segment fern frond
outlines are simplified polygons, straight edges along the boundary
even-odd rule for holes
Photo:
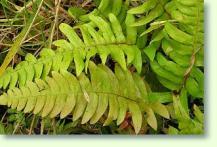
[[[27,82],[26,86],[19,88],[13,88],[8,90],[7,92],[0,96],[0,104],[16,109],[25,113],[33,112],[34,114],[38,114],[43,117],[48,117],[52,118],[60,115],[60,119],[72,114],[74,122],[82,117],[81,122],[83,124],[89,122],[93,124],[99,121],[100,118],[108,112],[104,125],[109,125],[113,120],[117,120],[117,125],[121,124],[125,118],[126,112],[131,112],[133,124],[136,133],[138,133],[144,120],[143,114],[147,112],[147,121],[149,125],[155,129],[157,129],[157,123],[154,112],[166,118],[170,118],[166,107],[157,101],[149,103],[148,96],[145,83],[143,81],[136,73],[132,74],[128,71],[122,70],[119,66],[115,66],[115,74],[107,67],[103,65],[96,66],[91,61],[89,67],[90,75],[90,79],[83,73],[77,78],[72,74],[62,69],[60,73],[53,71],[52,73],[52,77],[46,77],[45,80],[37,79],[33,82]]]
[[[64,35],[68,38],[69,42],[65,40],[58,40],[53,43],[60,48],[64,48],[68,49],[70,48],[73,50],[74,60],[76,68],[76,74],[78,75],[86,68],[87,69],[90,58],[98,54],[100,57],[103,64],[105,64],[108,56],[111,55],[112,59],[120,64],[121,67],[126,70],[127,69],[126,65],[130,65],[133,64],[139,74],[141,72],[142,64],[141,52],[140,51],[136,44],[137,30],[128,26],[128,24],[134,21],[134,17],[132,15],[128,15],[126,21],[126,28],[124,32],[119,22],[114,14],[109,14],[109,22],[102,18],[98,16],[90,15],[90,19],[92,23],[88,23],[80,26],[78,26],[82,36],[81,37],[76,33],[75,29],[68,25],[64,23],[60,25],[60,29]],[[128,58],[126,62],[125,56]]]
[[[144,50],[150,61],[152,70],[156,73],[160,83],[169,89],[179,91],[184,87],[186,87],[188,92],[194,97],[203,98],[203,81],[204,77],[203,73],[199,67],[203,67],[203,44],[204,46],[203,37],[204,33],[203,26],[203,0],[189,2],[185,0],[179,0],[163,1],[164,5],[160,9],[167,14],[169,14],[168,17],[162,17],[158,19],[154,18],[154,14],[158,14],[158,10],[151,9],[156,7],[161,4],[157,0],[151,1],[151,0],[146,2],[142,5],[136,8],[129,10],[129,13],[136,14],[140,13],[144,13],[150,11],[143,19],[145,20],[149,20],[149,13],[153,12],[152,18],[148,23],[154,20],[149,27],[142,35],[152,33],[152,37],[150,43]],[[139,24],[134,26],[145,25],[146,23],[137,23]],[[161,54],[163,50],[164,54]],[[159,14],[164,15],[160,13]]]
[[[37,59],[31,54],[27,54],[25,58],[25,61],[23,61],[17,65],[15,69],[13,69],[9,67],[0,78],[0,88],[7,89],[8,87],[13,88],[18,85],[20,87],[24,86],[27,82],[28,81],[32,81],[36,78],[38,78],[43,79],[49,75],[51,71],[54,71],[67,70],[69,66],[73,59],[73,55],[71,50],[62,50],[60,49],[55,52],[53,50],[44,48],[41,52],[39,57],[41,58]]]

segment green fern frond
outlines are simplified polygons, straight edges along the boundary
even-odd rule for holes
[[[180,91],[184,86],[191,95],[196,98],[203,98],[203,83],[204,77],[203,73],[200,69],[203,65],[203,44],[204,46],[203,37],[204,33],[203,26],[203,0],[193,1],[189,2],[185,0],[175,0],[167,1],[169,0],[162,1],[164,4],[161,8],[154,10],[161,3],[156,0],[149,0],[139,7],[133,8],[128,12],[132,14],[137,14],[149,12],[143,19],[145,20],[149,20],[149,17],[154,19],[146,22],[148,23],[154,20],[150,25],[150,26],[142,35],[151,33],[152,37],[150,42],[148,46],[144,50],[150,61],[152,70],[156,73],[160,83],[164,85],[167,89],[173,90]],[[157,19],[154,14],[157,16],[163,15],[164,12],[169,16]],[[132,24],[136,26],[144,25],[147,23],[139,23],[138,21],[138,25]],[[152,13],[153,13],[152,17],[148,16]],[[162,11],[162,14],[157,12]],[[163,50],[164,54],[161,54]]]
[[[81,37],[76,33],[75,29],[70,26],[66,24],[60,24],[60,29],[64,35],[68,38],[69,42],[65,40],[58,40],[53,43],[60,48],[72,49],[74,57],[74,60],[76,68],[76,74],[78,75],[85,69],[87,70],[89,59],[97,54],[100,56],[100,57],[103,64],[105,64],[108,56],[111,55],[112,59],[118,63],[125,70],[127,69],[127,65],[133,64],[139,74],[141,72],[142,64],[142,60],[141,53],[139,49],[136,44],[137,34],[137,29],[128,26],[128,24],[134,21],[134,17],[132,15],[128,15],[126,21],[126,28],[124,32],[119,22],[114,14],[109,14],[109,22],[102,18],[98,16],[90,15],[90,19],[92,23],[88,23],[80,26],[78,26],[81,33]],[[125,56],[128,58],[126,62]]]
[[[60,49],[55,52],[53,50],[44,48],[40,53],[40,57],[41,58],[37,59],[31,54],[27,54],[25,58],[25,61],[23,61],[17,65],[15,69],[13,69],[9,67],[0,78],[0,88],[7,89],[9,86],[9,88],[13,88],[16,86],[22,87],[23,86],[28,82],[26,81],[32,81],[36,78],[44,79],[49,75],[51,71],[54,71],[67,70],[69,66],[73,59],[73,56],[72,51],[68,50],[62,50]]]
[[[31,113],[38,114],[43,117],[48,117],[52,118],[60,115],[60,118],[64,118],[71,114],[74,122],[80,118],[82,124],[89,122],[93,124],[99,121],[102,116],[107,114],[107,118],[104,123],[104,125],[109,125],[113,120],[117,120],[117,125],[121,124],[125,118],[126,112],[131,112],[133,124],[136,133],[138,133],[141,128],[143,121],[147,120],[148,124],[155,129],[157,129],[157,123],[154,112],[166,118],[170,118],[168,112],[165,106],[158,102],[149,103],[148,99],[148,95],[145,84],[141,78],[136,74],[132,74],[128,71],[122,70],[119,66],[115,66],[115,74],[107,67],[103,65],[96,66],[91,61],[89,67],[90,75],[90,79],[83,73],[76,78],[73,74],[61,69],[60,73],[53,71],[52,73],[52,77],[46,77],[45,80],[37,79],[33,82],[27,82],[25,86],[18,88],[9,89],[7,92],[0,96],[0,104],[16,109],[25,113]],[[144,119],[143,113],[147,113],[147,119]]]

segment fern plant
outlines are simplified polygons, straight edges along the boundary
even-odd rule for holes
[[[142,4],[135,7],[134,1],[124,0],[97,0],[97,6],[91,13],[86,13],[78,8],[73,8],[69,9],[69,13],[78,20],[76,24],[72,26],[65,23],[60,23],[59,28],[65,38],[57,40],[53,42],[55,49],[47,48],[43,48],[38,58],[31,54],[27,54],[24,61],[22,61],[13,68],[9,67],[5,70],[4,74],[0,76],[0,104],[15,109],[20,113],[34,114],[43,118],[43,120],[48,118],[62,120],[64,123],[60,125],[61,129],[65,123],[65,119],[71,117],[70,124],[74,127],[77,123],[86,124],[94,124],[103,122],[103,126],[111,125],[115,121],[120,128],[126,125],[126,121],[131,122],[137,135],[147,123],[150,127],[147,133],[152,133],[153,130],[157,131],[163,131],[169,134],[199,134],[203,133],[203,114],[200,107],[196,106],[197,101],[203,102],[203,82],[204,78],[203,69],[203,36],[204,32],[203,27],[203,0],[146,0],[135,4]],[[194,103],[193,108],[190,103]],[[178,124],[178,127],[172,127]],[[194,108],[194,112],[190,111]]]
[[[45,80],[37,79],[33,82],[27,82],[26,86],[19,88],[16,87],[9,90],[0,97],[0,105],[6,105],[14,109],[28,113],[32,112],[40,115],[43,117],[47,116],[51,118],[56,117],[60,114],[60,118],[63,118],[70,114],[72,114],[74,122],[82,116],[82,124],[89,122],[92,124],[96,123],[108,109],[107,119],[105,120],[104,125],[109,125],[113,120],[117,120],[117,125],[121,124],[124,121],[127,110],[131,113],[135,132],[138,133],[141,128],[144,116],[148,124],[155,129],[157,129],[157,123],[154,112],[166,118],[169,118],[169,114],[165,106],[158,102],[149,103],[148,96],[147,86],[137,74],[132,74],[128,71],[124,71],[118,66],[115,67],[115,74],[107,67],[103,65],[97,66],[90,61],[89,71],[90,69],[90,79],[83,73],[77,78],[72,74],[62,69],[60,73],[53,71],[52,73],[52,77],[46,77]],[[147,113],[147,118],[142,114]],[[126,86],[125,82],[130,83]]]

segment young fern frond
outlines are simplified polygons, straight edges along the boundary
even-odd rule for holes
[[[78,26],[81,33],[81,37],[76,33],[75,29],[68,25],[64,23],[60,24],[60,29],[67,38],[69,42],[65,40],[58,40],[53,43],[60,48],[72,49],[74,57],[74,60],[76,68],[76,74],[78,75],[86,68],[87,69],[90,58],[98,54],[100,57],[103,64],[105,64],[108,56],[111,55],[112,59],[118,63],[125,70],[127,69],[127,65],[133,64],[139,74],[141,72],[142,64],[142,60],[141,53],[139,49],[136,44],[137,32],[136,28],[132,28],[128,26],[128,23],[134,21],[134,17],[131,15],[128,16],[126,20],[126,28],[124,33],[120,24],[115,15],[111,13],[109,16],[109,22],[102,18],[98,16],[90,15],[89,17],[92,23],[83,24],[85,25]],[[126,62],[125,55],[127,59]]]
[[[107,118],[103,125],[109,125],[113,120],[117,120],[117,125],[119,125],[123,122],[128,111],[131,113],[133,125],[136,133],[139,133],[142,125],[142,122],[146,120],[149,125],[155,129],[157,129],[157,123],[154,112],[166,118],[170,118],[166,107],[158,102],[149,103],[148,98],[147,88],[144,82],[136,73],[132,74],[128,71],[123,71],[117,64],[115,67],[115,74],[107,67],[101,64],[97,66],[91,62],[89,64],[90,79],[83,73],[76,77],[72,74],[62,69],[60,73],[53,71],[52,73],[52,77],[46,77],[45,80],[37,79],[33,82],[27,82],[26,86],[9,89],[7,92],[0,96],[0,104],[16,109],[25,113],[31,113],[38,114],[43,117],[49,117],[51,118],[59,116],[63,118],[71,114],[74,122],[80,118],[82,124],[89,122],[94,125],[104,114]],[[147,117],[143,116],[147,112]]]
[[[198,98],[196,97],[202,98],[203,94],[204,76],[202,71],[198,67],[203,67],[203,44],[204,46],[203,37],[204,33],[203,26],[203,0],[193,1],[189,2],[185,0],[174,0],[168,1],[164,0],[165,4],[164,8],[169,17],[161,18],[159,22],[156,18],[150,19],[155,21],[152,24],[143,34],[147,34],[153,31],[151,40],[148,46],[144,50],[150,61],[152,70],[156,73],[160,83],[169,89],[179,91],[185,86],[187,90],[193,97]],[[153,7],[160,4],[153,0],[149,0],[142,5],[136,8],[129,10],[129,13],[135,14],[139,13],[143,13],[149,11],[152,7],[148,7],[148,3],[153,4]],[[143,18],[145,19],[149,19],[149,14]],[[143,25],[146,23],[139,23],[139,25]],[[158,14],[156,10],[155,10],[154,14]],[[153,10],[150,10],[150,15]],[[163,50],[164,54],[161,54]]]

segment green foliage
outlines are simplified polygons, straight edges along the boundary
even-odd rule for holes
[[[89,15],[95,15],[104,17],[108,17],[109,14],[112,13],[117,17],[120,22],[123,22],[125,19],[129,5],[129,0],[123,1],[125,0],[101,0],[97,8],[96,8],[91,12],[85,15],[82,15],[77,18],[82,22],[88,22],[90,19]]]
[[[158,79],[162,85],[171,90],[175,90],[180,91],[184,85],[188,92],[194,97],[203,98],[203,84],[204,77],[203,73],[200,69],[203,65],[203,44],[204,46],[203,38],[204,34],[203,25],[203,0],[195,1],[190,2],[182,0],[170,0],[172,1],[165,0],[160,2],[160,3],[156,0],[149,0],[140,6],[139,6],[128,11],[128,13],[135,14],[141,14],[145,13],[146,15],[132,25],[137,26],[144,25],[151,22],[150,27],[141,35],[152,33],[152,38],[148,46],[144,50],[151,62],[151,67],[153,71],[157,74]]]
[[[120,125],[124,121],[127,110],[131,113],[135,132],[138,133],[141,128],[144,116],[141,114],[147,113],[147,122],[152,128],[157,129],[157,123],[154,112],[166,118],[170,118],[166,107],[158,102],[149,103],[145,84],[141,78],[136,74],[132,74],[128,71],[124,71],[118,66],[115,67],[115,75],[108,67],[101,65],[97,66],[90,62],[90,79],[83,73],[77,78],[65,70],[61,70],[60,73],[52,71],[52,77],[46,77],[45,80],[35,79],[35,82],[27,82],[26,85],[20,88],[14,88],[10,89],[0,97],[0,104],[16,109],[25,113],[33,112],[33,114],[38,114],[43,117],[48,117],[52,118],[60,115],[61,120],[71,113],[73,117],[73,121],[75,121],[82,117],[82,124],[86,123],[90,120],[90,124],[93,124],[99,121],[99,120],[108,108],[108,116],[103,125],[109,125],[113,120],[117,120],[117,125]],[[125,82],[129,83],[129,86],[125,84]]]
[[[138,30],[126,27],[126,36],[124,33],[120,24],[115,15],[111,13],[109,16],[109,22],[97,16],[91,15],[89,17],[92,23],[85,24],[80,26],[78,26],[80,31],[82,35],[82,40],[73,28],[66,24],[60,24],[60,29],[67,38],[68,38],[69,42],[65,40],[58,40],[53,43],[60,48],[64,48],[73,50],[74,60],[76,68],[76,72],[77,76],[82,72],[85,66],[87,70],[88,63],[91,57],[95,56],[97,54],[99,55],[103,64],[105,64],[108,56],[111,55],[112,59],[119,63],[122,68],[126,70],[126,65],[133,64],[139,73],[141,72],[142,62],[141,55],[140,51],[136,45],[136,36]],[[129,16],[127,21],[132,21],[134,20],[133,16]],[[125,59],[125,54],[127,57],[127,62]],[[87,61],[84,63],[84,59]]]
[[[138,26],[145,25],[153,21],[154,20],[158,20],[163,19],[168,16],[165,11],[164,7],[166,3],[170,0],[148,0],[141,5],[137,7],[133,8],[128,11],[128,13],[133,14],[147,14],[143,17],[139,18],[140,19],[131,25],[133,26]]]
[[[20,126],[30,128],[30,134],[40,121],[40,133],[50,134],[51,129],[53,134],[78,133],[124,133],[131,134],[133,129],[136,134],[141,133],[157,134],[163,132],[169,134],[202,134],[204,130],[203,106],[204,88],[204,67],[203,63],[204,53],[203,4],[203,0],[146,0],[142,1],[118,0],[96,0],[88,3],[97,7],[91,7],[91,11],[85,8],[74,5],[68,9],[68,13],[76,23],[60,22],[59,29],[64,36],[58,35],[53,43],[55,49],[51,47],[42,49],[38,58],[30,53],[26,54],[25,59],[21,58],[21,62],[12,67],[7,68],[0,77],[0,103],[2,110],[10,107],[2,117],[0,124],[0,133],[15,134]],[[7,1],[0,2],[4,9],[9,9]],[[54,32],[58,16],[55,10],[55,20],[52,26]],[[58,32],[48,35],[53,38]],[[52,1],[45,6],[51,7]],[[18,11],[24,11],[22,6]],[[6,56],[4,62],[9,62]],[[55,9],[59,9],[57,4]],[[24,31],[26,36],[28,31]]]
[[[109,26],[109,24],[99,17],[93,16],[90,18],[94,20],[93,21],[99,28],[98,33],[92,25],[87,24],[80,27],[84,41],[82,41],[80,37],[76,33],[73,28],[66,24],[61,24],[60,29],[68,38],[70,42],[63,40],[58,40],[53,43],[60,48],[55,52],[50,49],[43,49],[38,60],[30,54],[26,55],[26,60],[21,62],[15,69],[9,68],[4,73],[0,78],[0,89],[2,86],[5,90],[10,84],[10,87],[15,87],[18,82],[20,86],[25,85],[26,81],[31,81],[35,78],[40,78],[44,79],[51,71],[58,71],[62,69],[66,70],[69,66],[72,61],[75,63],[76,75],[79,76],[86,66],[86,71],[87,69],[90,58],[98,54],[99,54],[104,65],[109,54],[112,58],[119,63],[121,67],[125,70],[127,69],[126,65],[133,64],[139,73],[141,72],[142,62],[140,50],[138,48],[135,44],[135,40],[133,35],[131,34],[137,31],[135,30],[126,30],[127,34],[126,37],[123,33],[121,27],[118,22],[115,16],[111,14],[110,19],[112,27]],[[125,59],[125,55],[127,56],[127,60]],[[104,25],[104,27],[100,26]]]
[[[73,58],[72,53],[69,49],[68,51],[62,50],[57,50],[55,53],[53,50],[49,49],[42,49],[44,50],[40,53],[40,57],[41,58],[37,59],[31,54],[27,54],[25,60],[26,61],[23,61],[13,69],[9,67],[0,78],[0,88],[2,88],[7,89],[8,87],[13,88],[18,85],[21,87],[25,85],[27,81],[31,81],[35,79],[35,78],[39,78],[43,79],[52,71],[67,70]]]
[[[170,126],[168,132],[170,134],[203,134],[204,128],[204,116],[200,109],[195,105],[193,106],[194,112],[194,118],[192,119],[189,114],[188,110],[187,109],[186,111],[181,102],[181,95],[180,97],[174,96],[173,98],[173,102],[175,114],[175,116],[179,123],[178,129],[174,128],[175,127]]]

